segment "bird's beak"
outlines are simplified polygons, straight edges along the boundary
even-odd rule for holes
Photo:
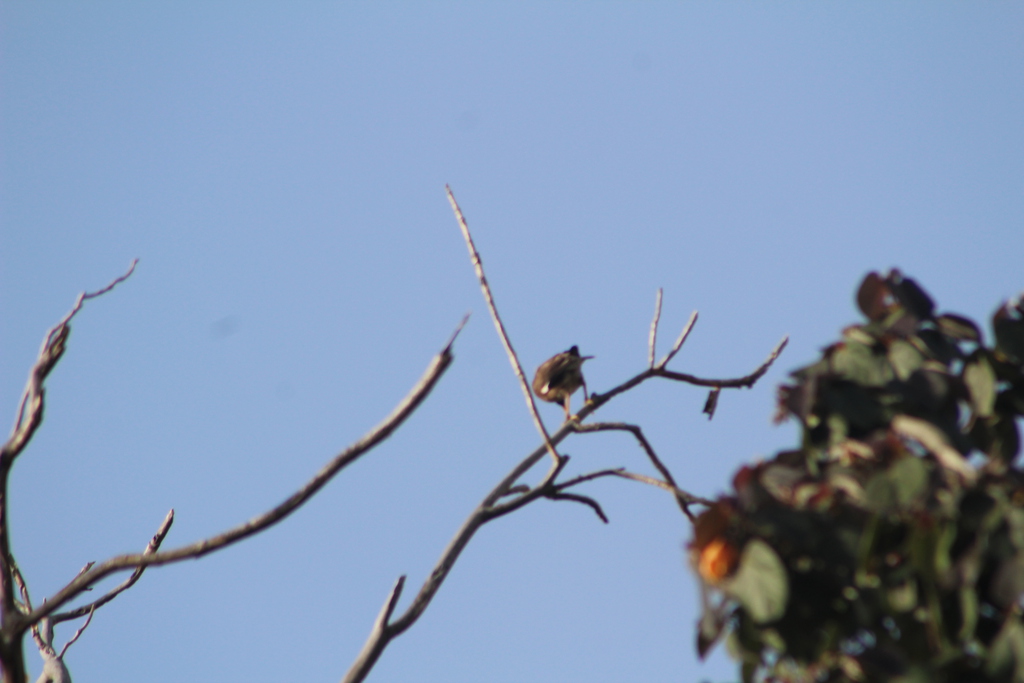
[[[579,358],[581,363],[586,360],[595,358],[595,356],[584,356]]]

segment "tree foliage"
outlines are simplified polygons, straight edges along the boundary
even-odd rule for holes
[[[977,324],[959,315],[937,313],[931,297],[911,279],[894,270],[884,276],[870,272],[857,291],[857,302],[867,321],[844,328],[841,340],[825,348],[819,361],[795,371],[779,391],[777,419],[797,418],[802,426],[801,445],[736,473],[733,495],[721,498],[696,520],[690,556],[703,582],[705,603],[697,640],[702,656],[726,633],[730,652],[741,662],[744,681],[1024,681],[1024,626],[1021,596],[1024,591],[1024,473],[1013,464],[1021,446],[1017,421],[1024,413],[1024,303],[1019,299],[1002,304],[992,318],[993,340],[988,344]]]

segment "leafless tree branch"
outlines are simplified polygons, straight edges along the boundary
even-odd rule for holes
[[[84,623],[75,633],[69,641],[67,641],[57,656],[62,659],[71,645],[76,642],[89,625],[95,613],[95,606],[88,611],[88,617]]]
[[[542,497],[571,500],[591,506],[602,520],[608,521],[598,503],[585,496],[563,493],[566,488],[603,476],[615,476],[654,485],[671,492],[689,519],[694,519],[686,506],[696,503],[711,504],[707,500],[692,495],[678,488],[638,427],[613,423],[614,428],[632,432],[668,482],[628,472],[623,469],[607,470],[590,474],[557,485],[553,482],[568,461],[568,456],[559,456],[555,448],[566,436],[575,431],[589,431],[580,424],[588,416],[614,397],[653,377],[669,375],[663,368],[679,351],[693,327],[697,317],[695,311],[670,351],[659,364],[653,365],[653,353],[660,314],[661,292],[659,291],[649,344],[649,368],[602,395],[591,395],[591,400],[582,407],[575,419],[564,423],[555,433],[549,436],[541,421],[523,371],[502,324],[487,282],[479,255],[474,245],[465,220],[450,188],[446,186],[447,194],[467,244],[472,262],[496,327],[518,378],[532,415],[545,442],[512,469],[470,514],[451,540],[407,609],[394,621],[390,620],[406,578],[401,576],[391,591],[362,648],[343,679],[343,683],[358,683],[364,680],[390,641],[412,626],[427,608],[464,549],[478,530],[485,524]],[[543,457],[546,452],[554,457],[551,469],[541,483],[532,488],[515,483]],[[748,377],[718,382],[722,386],[749,386],[767,371],[786,343],[785,338],[764,364]],[[499,499],[515,494],[514,499],[498,505]]]
[[[659,458],[639,426],[625,423],[595,423],[576,426],[576,431],[582,433],[588,433],[608,431],[623,431],[631,433],[637,440],[654,466],[662,476],[664,480],[674,489],[679,490],[677,485],[669,470]],[[676,499],[681,510],[691,521],[695,519],[688,507],[687,497],[677,495]]]
[[[584,504],[592,508],[597,515],[606,525],[609,521],[598,502],[590,497],[577,494],[549,492],[544,497],[554,500],[565,500],[577,502]]]
[[[530,387],[519,360],[499,315],[483,268],[481,259],[473,241],[467,223],[450,187],[446,184],[446,192],[470,254],[470,258],[497,331],[502,342],[526,399],[527,405],[536,427],[541,435],[550,454],[556,462],[560,459],[537,409]]]
[[[79,595],[99,580],[119,571],[169,563],[200,557],[238,542],[281,521],[306,502],[341,470],[390,436],[412,413],[430,392],[452,361],[451,347],[458,332],[468,319],[464,317],[458,328],[442,351],[435,357],[420,380],[388,416],[369,432],[325,465],[316,475],[294,494],[274,508],[224,533],[170,551],[122,555],[100,563],[76,578],[29,614],[4,625],[4,632],[21,632]]]
[[[695,309],[691,314],[690,318],[673,345],[669,352],[657,365],[657,369],[663,369],[667,364],[678,352],[687,339],[697,320],[699,314]]]
[[[22,394],[13,427],[7,440],[0,448],[0,661],[4,661],[3,673],[4,681],[24,678],[24,660],[20,645],[24,629],[17,630],[16,637],[9,637],[8,626],[19,622],[23,615],[15,597],[15,575],[23,587],[24,581],[17,569],[10,547],[8,503],[8,480],[14,461],[25,448],[43,420],[45,391],[44,382],[63,354],[70,331],[70,322],[88,299],[99,297],[130,277],[138,262],[136,258],[125,273],[100,290],[80,294],[71,310],[46,334]]]
[[[656,303],[654,315],[651,323],[649,335],[649,340],[648,367],[653,369],[655,361],[657,331],[660,319],[662,304],[663,290],[659,287],[656,297]]]
[[[681,373],[660,369],[656,374],[662,377],[699,386],[723,388],[750,388],[763,376],[778,357],[789,341],[786,335],[771,352],[766,360],[753,372],[741,378],[729,379],[709,379],[701,378],[685,373]]]
[[[136,568],[129,578],[97,600],[72,610],[52,615],[51,622],[55,624],[89,614],[91,619],[92,613],[135,584],[145,570],[144,565]],[[142,555],[150,555],[156,552],[159,548],[170,529],[174,519],[174,511],[172,508],[168,513],[155,534],[148,543]],[[85,570],[86,572],[94,563],[90,563]]]
[[[712,505],[714,501],[691,494],[662,480],[628,471],[623,468],[614,468],[595,472],[579,477],[560,486],[565,487],[598,478],[609,476],[617,477],[639,482],[665,490],[673,494],[677,499],[683,499],[687,505],[698,504],[708,506]]]

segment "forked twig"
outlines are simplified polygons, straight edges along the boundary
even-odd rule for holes
[[[5,630],[22,631],[47,616],[103,578],[115,572],[154,565],[159,565],[200,557],[238,542],[281,521],[305,503],[340,471],[387,438],[404,422],[428,395],[453,360],[451,349],[455,334],[437,356],[436,355],[419,381],[384,420],[328,463],[298,491],[274,508],[221,534],[169,551],[118,556],[97,565],[74,579],[42,605],[10,626],[4,625]],[[465,317],[454,334],[466,323]]]
[[[789,341],[786,335],[771,352],[766,360],[753,372],[741,378],[729,379],[707,379],[684,373],[670,371],[659,368],[656,374],[665,378],[684,382],[698,386],[725,388],[749,388],[763,376],[778,357]]]
[[[97,600],[72,610],[52,615],[50,619],[55,624],[89,614],[91,620],[91,615],[97,608],[101,607],[132,586],[137,582],[145,570],[145,565],[136,568],[129,578]],[[174,509],[168,512],[160,526],[143,551],[143,555],[150,555],[156,552],[159,548],[170,529],[174,519]],[[94,563],[89,563],[81,573],[89,570]]]
[[[481,259],[473,241],[468,225],[450,187],[445,186],[447,196],[455,215],[469,252],[472,263],[493,321],[525,397],[527,405],[536,427],[540,433],[548,450],[556,463],[560,458],[539,414],[527,379],[498,312],[483,268]]]
[[[20,608],[14,592],[16,582],[26,602],[25,607],[27,612],[33,611],[29,605],[24,579],[18,570],[10,545],[8,503],[8,484],[10,472],[15,460],[24,450],[42,422],[44,409],[45,381],[64,353],[70,330],[69,323],[82,307],[85,301],[103,295],[131,276],[137,264],[136,258],[126,272],[98,291],[79,294],[71,310],[45,335],[20,399],[13,426],[8,438],[0,448],[0,639],[19,644],[14,648],[3,648],[16,650],[14,657],[4,657],[4,665],[11,669],[7,672],[14,680],[24,676],[24,663],[19,640],[27,627],[25,613]]]
[[[608,431],[623,431],[631,433],[639,443],[654,466],[662,476],[665,482],[675,490],[680,490],[677,485],[669,470],[659,458],[639,426],[625,423],[595,423],[576,426],[576,431],[582,433],[588,433]],[[684,496],[676,495],[677,502],[681,510],[691,521],[695,519],[688,507],[689,493]]]

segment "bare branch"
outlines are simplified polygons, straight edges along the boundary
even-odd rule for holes
[[[391,640],[412,626],[427,608],[461,554],[477,531],[486,523],[541,497],[543,489],[556,477],[569,459],[563,455],[553,462],[544,482],[504,505],[496,506],[497,501],[508,494],[521,476],[535,465],[549,452],[547,446],[542,444],[513,468],[470,514],[452,538],[409,606],[401,616],[381,629],[373,627],[363,648],[350,667],[342,683],[360,683],[368,675],[374,664]],[[565,422],[551,438],[552,445],[556,445],[572,432],[572,422]]]
[[[467,223],[450,187],[446,184],[446,192],[467,246],[479,283],[499,336],[503,344],[526,399],[527,405],[536,427],[553,459],[557,461],[560,457],[555,448],[537,409],[529,384],[500,317],[484,272],[481,259],[473,241]]]
[[[11,568],[13,579],[19,590],[26,613],[32,610],[31,601],[26,583],[16,563],[12,563]]]
[[[95,608],[91,608],[88,613],[88,617],[85,622],[75,633],[72,637],[63,647],[61,651],[57,656],[60,659],[62,659],[71,645],[78,640],[78,639],[89,625],[95,612]]]
[[[594,423],[596,424],[577,425],[576,430],[581,433],[588,433],[606,431],[625,431],[633,434],[654,466],[661,474],[665,482],[676,491],[681,491],[678,487],[669,470],[659,458],[639,426],[625,423]],[[693,522],[694,518],[688,507],[689,494],[681,495],[676,494],[676,498],[682,512]]]
[[[452,361],[451,347],[454,337],[433,360],[417,384],[384,420],[328,463],[309,481],[295,493],[276,507],[246,522],[223,533],[171,551],[123,555],[104,561],[73,580],[41,606],[11,625],[4,624],[4,632],[18,632],[52,613],[104,577],[123,570],[170,563],[188,559],[198,558],[236,543],[281,521],[305,503],[341,470],[390,436],[412,413],[430,392]]]
[[[110,291],[118,284],[130,277],[139,261],[135,258],[126,272],[98,291],[81,293],[70,311],[53,327],[47,332],[19,403],[19,407],[14,426],[8,440],[0,450],[0,466],[10,466],[10,462],[24,449],[42,419],[43,403],[43,381],[59,360],[64,351],[69,329],[68,325],[81,308],[86,300],[98,297]],[[27,407],[28,418],[24,415]]]
[[[561,483],[555,486],[556,491],[561,491],[577,485],[583,483],[600,478],[610,476],[616,476],[616,473],[627,471],[622,467],[602,470],[578,476],[574,478]]]
[[[14,680],[24,676],[24,662],[21,654],[20,637],[25,631],[20,624],[24,616],[17,604],[14,585],[17,579],[24,587],[24,580],[18,571],[10,546],[8,502],[8,480],[14,461],[25,448],[42,422],[44,413],[45,379],[63,355],[70,332],[69,323],[82,307],[84,301],[103,295],[131,276],[137,264],[136,258],[125,273],[98,291],[79,295],[73,307],[45,336],[21,397],[14,424],[7,440],[0,448],[0,640],[17,641],[16,654],[4,663],[9,670],[4,672]]]
[[[653,477],[642,475],[619,469],[607,470],[595,474],[602,476],[613,476],[635,481],[657,487],[672,493],[676,498],[685,500],[687,505],[698,504],[709,506],[713,505],[714,501],[701,497],[696,496],[666,482]],[[692,522],[694,518],[688,514],[688,515]]]
[[[90,603],[69,611],[52,615],[51,620],[54,624],[87,615],[91,615],[94,611],[112,600],[137,582],[145,570],[145,566],[140,566],[135,569],[131,576],[119,585],[100,598]],[[174,509],[168,513],[155,534],[151,539],[144,550],[142,555],[151,555],[157,551],[169,531],[174,519]],[[88,570],[95,563],[89,563],[83,572]]]
[[[577,494],[551,492],[544,495],[545,497],[554,500],[565,500],[577,502],[587,505],[592,508],[597,515],[606,525],[610,522],[597,501],[589,497]]]
[[[655,361],[655,355],[657,331],[661,313],[663,292],[662,288],[659,288],[656,297],[656,303],[654,315],[651,323],[649,337],[649,343],[648,364],[649,368],[653,368]]]
[[[483,521],[487,522],[514,511],[539,498],[555,492],[554,481],[570,459],[568,455],[560,457],[559,461],[554,461],[547,475],[537,486],[531,489],[527,488],[525,492],[511,501],[500,505],[486,508],[483,512]]]
[[[617,395],[629,390],[650,378],[664,375],[663,366],[678,352],[697,318],[694,313],[673,348],[660,365],[647,369],[601,395],[591,394],[591,400],[582,407],[574,420],[565,422],[554,434],[513,468],[470,514],[452,538],[409,606],[400,617],[379,628],[380,615],[364,645],[343,679],[343,683],[359,683],[364,680],[389,642],[412,626],[427,608],[463,551],[477,531],[486,523],[542,497],[565,498],[601,509],[597,502],[582,496],[563,493],[566,488],[601,477],[612,476],[628,479],[656,486],[672,493],[685,513],[693,519],[686,506],[694,504],[710,505],[711,501],[690,494],[672,483],[619,469],[605,470],[578,477],[562,484],[554,484],[554,480],[567,461],[568,456],[558,456],[554,449],[566,436],[575,431],[587,431],[587,426],[580,426],[583,420]],[[515,483],[542,459],[546,453],[555,453],[555,459],[545,479],[537,487],[531,488]],[[487,301],[493,304],[480,263],[463,218],[449,188],[449,197],[462,228]],[[524,376],[493,306],[492,316],[523,386],[536,421],[540,422]],[[633,431],[656,467],[671,480],[670,475],[638,428],[631,425],[625,431]],[[780,351],[784,343],[774,350],[767,364],[755,372],[754,381],[763,374]],[[500,505],[496,505],[501,498],[518,493],[516,498]],[[386,603],[392,604],[393,593]]]
[[[734,379],[705,379],[684,373],[680,373],[664,370],[662,363],[655,373],[659,376],[699,386],[725,388],[750,388],[763,376],[778,357],[789,341],[787,335],[775,347],[764,362],[752,373],[743,377]]]
[[[658,370],[664,369],[667,364],[679,351],[689,335],[698,317],[698,313],[696,310],[692,312],[690,317],[670,351],[657,365]]]

